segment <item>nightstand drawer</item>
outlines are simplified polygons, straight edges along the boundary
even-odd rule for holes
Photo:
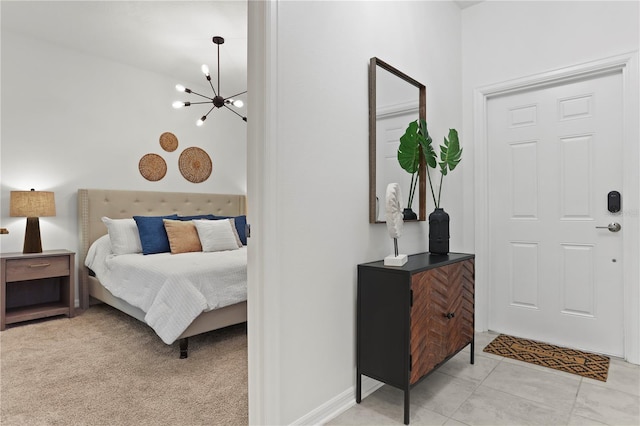
[[[21,259],[8,259],[6,262],[6,282],[22,281],[27,280],[46,278],[64,276],[68,276],[70,272],[69,256],[50,256],[45,258]]]

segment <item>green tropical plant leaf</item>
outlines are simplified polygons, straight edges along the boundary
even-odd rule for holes
[[[417,172],[419,167],[419,146],[420,148],[418,125],[417,121],[413,121],[408,126],[403,136],[400,137],[400,143],[397,154],[398,161],[401,167],[410,174],[413,174]]]
[[[422,119],[420,121],[420,130],[419,128],[420,135],[419,142],[422,148],[425,158],[426,163],[428,167],[435,168],[437,161],[437,157],[432,145],[432,139],[428,132],[426,120]]]
[[[440,145],[440,162],[439,162],[441,174],[446,177],[448,171],[454,170],[461,160],[462,149],[460,147],[457,130],[453,129],[449,129],[449,138],[444,137],[444,145]]]

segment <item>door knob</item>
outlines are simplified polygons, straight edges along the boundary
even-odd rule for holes
[[[597,229],[607,229],[611,232],[618,232],[621,230],[621,226],[620,224],[616,222],[613,222],[606,226],[596,226]]]

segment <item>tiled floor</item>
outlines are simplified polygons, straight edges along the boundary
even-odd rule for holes
[[[413,388],[410,395],[411,408],[410,425],[640,425],[640,367],[612,358],[607,382],[602,382],[485,353],[481,351],[496,335],[488,333],[477,333],[476,339],[475,365],[469,365],[469,347],[464,350]],[[332,425],[390,425],[403,423],[403,391],[385,385],[327,424]]]

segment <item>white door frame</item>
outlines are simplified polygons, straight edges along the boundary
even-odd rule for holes
[[[273,248],[279,232],[281,222],[274,212],[278,211],[281,184],[278,180],[278,139],[279,124],[277,103],[278,81],[278,57],[277,28],[278,2],[248,1],[248,114],[250,118],[247,125],[247,197],[250,202],[248,217],[254,231],[248,249],[247,277],[248,281],[248,385],[249,425],[281,424],[282,405],[280,387],[281,368],[279,302],[281,265],[277,253]]]
[[[488,126],[487,103],[492,97],[559,84],[612,72],[621,72],[623,84],[623,163],[622,208],[625,221],[623,240],[623,274],[625,303],[624,308],[624,347],[626,360],[635,364],[640,364],[640,261],[640,243],[640,144],[639,95],[640,91],[638,61],[638,51],[595,61],[478,88],[474,90],[475,203],[476,290],[476,299],[476,329],[487,330],[489,314],[491,307],[490,292],[489,259],[491,255],[488,192],[488,143],[487,132]],[[624,238],[625,235],[635,235],[635,238]]]

